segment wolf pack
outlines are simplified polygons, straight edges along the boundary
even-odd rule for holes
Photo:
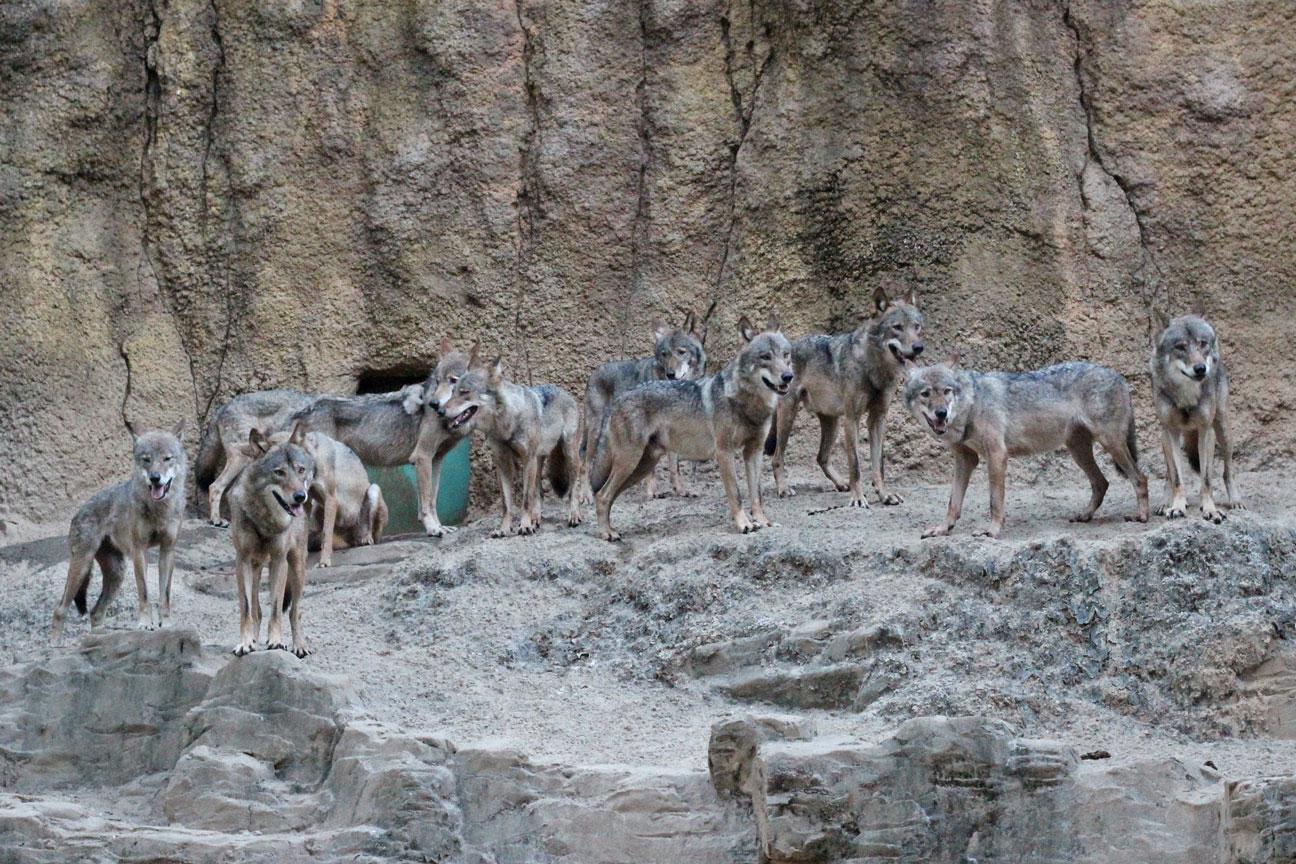
[[[436,503],[443,461],[456,445],[477,432],[492,451],[503,515],[492,537],[535,534],[541,527],[542,476],[563,503],[568,527],[582,524],[582,506],[593,502],[599,538],[619,541],[611,511],[620,494],[643,480],[656,497],[655,468],[667,456],[672,494],[694,497],[681,478],[679,460],[715,460],[734,526],[744,535],[772,525],[760,494],[763,457],[769,455],[779,497],[794,495],[785,470],[788,443],[802,405],[819,420],[818,466],[837,491],[848,494],[841,507],[869,508],[858,451],[859,424],[866,422],[871,486],[879,504],[903,503],[884,477],[883,443],[889,406],[898,393],[912,416],[953,453],[953,480],[946,517],[921,537],[950,534],[958,521],[971,474],[984,460],[990,480],[990,522],[981,535],[997,539],[1005,523],[1005,481],[1008,458],[1066,449],[1090,482],[1090,499],[1071,521],[1089,522],[1103,502],[1109,484],[1093,455],[1096,442],[1133,486],[1137,503],[1127,521],[1149,521],[1148,481],[1139,466],[1130,386],[1117,371],[1088,362],[1071,362],[1027,372],[981,372],[962,368],[958,353],[922,366],[924,318],[915,291],[894,298],[878,288],[870,316],[851,332],[788,340],[775,313],[759,329],[744,315],[738,321],[739,351],[721,369],[708,373],[703,330],[690,312],[679,327],[653,321],[651,356],[601,365],[589,378],[582,405],[557,385],[524,386],[507,380],[501,358],[486,360],[479,341],[462,351],[443,338],[437,363],[424,381],[390,393],[350,396],[274,390],[243,393],[213,414],[199,443],[194,475],[207,494],[210,522],[231,528],[240,618],[238,656],[256,650],[261,630],[261,578],[268,572],[269,608],[264,647],[309,654],[300,616],[309,547],[319,547],[318,567],[329,567],[335,549],[377,542],[389,515],[380,487],[369,482],[366,466],[413,465],[422,527],[433,537],[454,529],[439,522]],[[130,561],[138,593],[138,626],[149,630],[167,624],[176,548],[185,512],[187,463],[181,422],[168,432],[134,429],[131,479],[94,495],[71,520],[67,584],[53,615],[53,642],[60,644],[70,607],[85,615],[93,563],[102,571],[103,587],[89,620],[99,628]],[[1224,517],[1211,483],[1218,445],[1228,509],[1244,507],[1234,482],[1227,407],[1228,385],[1215,330],[1196,312],[1169,320],[1156,315],[1149,373],[1167,469],[1165,497],[1157,512],[1170,519],[1188,515],[1184,464],[1200,475],[1199,516],[1218,524]],[[158,547],[157,594],[151,606],[146,585],[146,551]],[[840,430],[847,466],[843,476],[829,460]],[[740,454],[747,494],[743,506],[735,464]],[[289,616],[292,643],[285,641],[283,616]]]

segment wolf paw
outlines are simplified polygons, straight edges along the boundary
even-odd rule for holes
[[[777,493],[779,498],[785,498],[794,497],[796,494],[795,490],[789,487],[778,489]]]
[[[304,658],[313,652],[303,643],[297,643],[295,642],[291,650],[293,654],[299,658]]]
[[[987,530],[973,532],[973,537],[997,540],[1000,533],[999,529],[991,528],[986,529]]]
[[[233,653],[237,656],[244,656],[251,653],[256,649],[254,644],[245,642],[240,644],[233,649]]]
[[[331,567],[331,560],[321,560],[316,563],[315,568],[327,568]]]
[[[490,533],[490,537],[495,538],[503,538],[512,533],[502,528],[498,528]]]
[[[1092,511],[1087,511],[1072,515],[1069,519],[1070,522],[1075,523],[1087,523],[1091,521],[1094,515]]]
[[[847,506],[854,508],[871,509],[871,508],[866,498],[861,497],[857,498],[852,498]]]
[[[834,487],[836,491],[841,492],[845,492],[850,491],[850,486],[846,483],[834,483]]]
[[[1157,514],[1165,517],[1168,519],[1182,518],[1186,517],[1186,503],[1177,503],[1165,504],[1157,509]]]
[[[887,494],[879,496],[880,503],[886,506],[894,506],[903,503],[903,498],[897,494],[893,493],[887,493]]]
[[[150,618],[145,618],[141,617],[137,622],[136,629],[143,631],[149,631],[157,629],[157,624]]]
[[[1129,515],[1125,517],[1125,521],[1127,522],[1148,523],[1148,517],[1144,514],[1135,514],[1133,515]]]
[[[1228,506],[1230,510],[1241,511],[1245,511],[1247,508],[1245,504],[1239,500],[1230,502]]]
[[[1223,513],[1217,508],[1212,505],[1211,507],[1203,506],[1200,509],[1201,517],[1205,520],[1218,524],[1222,523],[1225,517]]]
[[[217,519],[210,519],[209,524],[214,527],[222,528],[229,527],[230,524],[228,520],[216,518]]]
[[[287,650],[287,645],[281,641],[268,641],[266,645],[266,650]]]
[[[613,529],[607,530],[609,531],[600,532],[601,539],[610,542],[620,542],[622,538],[619,532]]]
[[[681,498],[690,499],[700,497],[700,493],[690,488],[683,487],[675,491],[676,496]]]
[[[526,536],[534,535],[538,530],[538,526],[525,522],[524,522],[518,527],[517,535]]]
[[[583,519],[579,514],[575,514],[570,516],[567,522],[569,527],[576,527],[582,524]]]

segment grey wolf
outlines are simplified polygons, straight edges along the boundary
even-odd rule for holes
[[[474,342],[467,354],[454,350],[448,338],[442,338],[440,360],[429,376],[424,386],[424,414],[410,461],[414,465],[417,479],[419,515],[427,535],[440,536],[455,529],[440,523],[435,507],[439,488],[440,475],[445,456],[462,440],[471,434],[473,427],[471,420],[457,425],[451,430],[446,427],[444,406],[452,394],[454,386],[476,360],[480,347],[480,341]]]
[[[274,445],[260,429],[252,428],[245,451],[249,461],[230,490],[231,534],[236,552],[235,572],[240,605],[240,640],[233,653],[241,656],[255,650],[261,622],[260,585],[263,568],[269,567],[271,608],[266,634],[266,648],[283,650],[282,615],[288,609],[292,628],[293,651],[299,658],[309,653],[300,620],[301,602],[304,589],[308,531],[305,508],[314,474],[314,459],[305,448],[306,434],[303,424],[297,423],[286,442]]]
[[[1110,454],[1118,470],[1134,484],[1138,505],[1137,514],[1126,520],[1144,522],[1148,520],[1148,482],[1138,467],[1133,413],[1128,382],[1113,370],[1090,363],[1068,363],[1024,373],[976,372],[959,370],[957,353],[941,364],[922,368],[910,366],[904,386],[904,401],[911,413],[954,452],[954,475],[948,511],[943,524],[923,532],[923,538],[949,533],[960,516],[968,481],[980,459],[987,460],[991,487],[991,523],[984,535],[997,539],[1004,525],[1004,485],[1008,457],[1048,452],[1065,446],[1091,482],[1090,504],[1071,521],[1088,522],[1101,504],[1109,484],[1093,458],[1094,440]]]
[[[434,505],[442,461],[451,448],[472,431],[469,424],[449,433],[436,409],[447,396],[446,388],[466,370],[470,356],[453,350],[448,340],[442,339],[441,359],[422,385],[410,385],[392,393],[352,396],[306,394],[283,390],[260,391],[241,395],[222,405],[207,426],[198,454],[195,475],[200,488],[208,488],[210,520],[215,525],[229,524],[220,518],[220,503],[226,490],[249,460],[244,451],[249,432],[254,426],[267,435],[289,429],[300,420],[308,431],[320,431],[350,448],[365,465],[386,466],[413,463],[418,483],[420,517],[429,535],[441,536],[446,529],[438,522]],[[225,467],[216,474],[223,457]]]
[[[513,518],[520,513],[513,496],[515,459],[523,468],[522,499],[518,529],[519,535],[535,534],[541,522],[539,477],[547,465],[549,479],[556,494],[568,498],[568,526],[580,525],[578,433],[579,410],[574,399],[562,389],[551,385],[524,387],[505,380],[499,357],[488,366],[473,364],[454,386],[450,399],[440,406],[448,429],[453,431],[474,420],[488,437],[501,487],[504,510],[501,525],[491,536],[501,537],[511,533]]]
[[[851,491],[849,506],[869,507],[861,483],[857,442],[860,421],[866,414],[873,486],[884,505],[900,504],[903,498],[887,489],[884,479],[882,449],[887,412],[906,360],[915,360],[925,349],[921,340],[923,321],[914,289],[902,299],[891,299],[880,286],[872,295],[878,316],[862,323],[854,332],[832,336],[815,334],[795,341],[792,347],[794,380],[789,398],[780,400],[774,425],[766,442],[766,453],[773,456],[772,466],[779,496],[795,494],[785,481],[784,462],[786,449],[798,408],[803,401],[820,422],[819,465],[837,491]],[[830,453],[839,425],[843,428],[843,441],[850,479],[844,480],[830,464]]]
[[[61,644],[67,610],[74,602],[79,613],[86,614],[88,588],[94,561],[98,562],[103,575],[103,589],[91,613],[91,627],[98,629],[124,576],[126,559],[133,564],[138,598],[138,627],[147,630],[166,624],[170,615],[170,591],[175,559],[175,549],[184,514],[185,499],[184,488],[187,465],[182,439],[185,421],[180,420],[169,433],[131,429],[133,440],[133,471],[128,481],[95,494],[73,517],[69,534],[69,565],[64,594],[53,614],[52,643]],[[150,609],[146,584],[146,551],[158,546],[158,608]]]
[[[736,358],[717,374],[696,380],[652,381],[624,393],[613,402],[605,415],[591,470],[600,537],[613,542],[621,538],[610,522],[611,507],[622,491],[649,475],[663,454],[673,453],[690,460],[716,459],[735,525],[744,534],[771,525],[763,510],[759,486],[761,451],[780,396],[787,394],[793,377],[790,342],[782,335],[778,317],[771,313],[764,332],[758,332],[744,314],[737,325],[743,346]],[[741,506],[733,462],[734,451],[743,452],[751,511],[750,518]]]
[[[1200,476],[1200,513],[1203,518],[1218,523],[1224,518],[1213,498],[1212,481],[1215,444],[1218,439],[1229,508],[1245,509],[1233,479],[1231,442],[1228,418],[1228,382],[1214,329],[1198,315],[1186,315],[1167,322],[1162,315],[1156,322],[1160,334],[1155,338],[1150,366],[1156,412],[1162,428],[1162,447],[1167,465],[1165,500],[1157,512],[1170,518],[1184,517],[1187,511],[1181,453]]]
[[[315,471],[309,494],[313,505],[308,534],[308,545],[319,545],[318,567],[330,567],[333,549],[372,544],[380,539],[388,518],[388,510],[379,485],[370,483],[364,465],[351,449],[321,432],[308,432],[302,446],[314,459]],[[279,432],[268,437],[272,444],[286,443],[290,436],[288,432]]]
[[[682,327],[673,328],[660,318],[652,321],[653,355],[636,361],[613,361],[600,366],[589,379],[584,397],[583,431],[580,450],[582,465],[582,496],[589,501],[593,494],[584,491],[588,485],[589,461],[594,455],[605,411],[616,397],[628,390],[650,381],[696,379],[705,373],[706,353],[696,330],[696,318],[691,311],[686,314]],[[672,488],[681,497],[694,497],[684,486],[679,471],[678,457],[671,455],[669,466]],[[647,481],[649,497],[656,497],[655,474],[650,474]]]

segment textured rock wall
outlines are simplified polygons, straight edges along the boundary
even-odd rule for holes
[[[932,348],[962,347],[973,364],[1020,367],[1085,356],[1142,378],[1149,303],[1180,309],[1199,299],[1220,328],[1232,369],[1241,457],[1252,465],[1289,456],[1294,436],[1275,424],[1293,404],[1294,165],[1295,7],[1281,0],[1157,4],[1127,0],[977,2],[538,0],[363,4],[325,0],[270,5],[239,0],[79,0],[63,4],[16,0],[0,11],[0,398],[0,520],[58,518],[122,469],[126,419],[162,424],[180,414],[199,424],[230,394],[269,385],[349,391],[364,372],[423,370],[443,333],[485,335],[521,381],[553,380],[575,390],[598,361],[643,350],[647,320],[678,306],[711,311],[709,353],[719,361],[731,354],[736,315],[778,306],[791,332],[848,327],[864,313],[872,286],[917,287],[926,300]],[[905,433],[894,462],[913,464],[927,450]],[[1137,381],[1146,426],[1146,383]]]

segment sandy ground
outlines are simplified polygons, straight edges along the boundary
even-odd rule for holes
[[[796,498],[767,498],[767,511],[779,525],[747,537],[733,532],[714,469],[704,465],[685,474],[702,495],[695,499],[646,500],[641,487],[622,498],[613,512],[625,542],[610,545],[596,538],[592,518],[575,530],[560,524],[560,503],[548,498],[542,532],[534,537],[488,538],[498,519],[493,513],[440,540],[410,536],[336,554],[334,568],[310,570],[304,613],[315,669],[351,676],[370,713],[408,728],[434,730],[462,746],[487,741],[512,745],[540,759],[572,763],[619,763],[704,768],[709,727],[720,717],[752,708],[724,696],[712,681],[683,671],[695,645],[769,631],[792,634],[826,621],[836,628],[897,620],[920,620],[927,603],[960,597],[960,577],[923,564],[943,546],[971,560],[1002,563],[1049,542],[1071,539],[1082,550],[1120,553],[1124,545],[1150,535],[1233,530],[1228,523],[1287,529],[1296,523],[1296,495],[1277,470],[1241,476],[1250,509],[1215,529],[1196,520],[1127,524],[1135,502],[1128,483],[1117,477],[1095,523],[1076,526],[1065,518],[1084,502],[1088,489],[1075,467],[1047,459],[1021,461],[1010,476],[1007,530],[998,542],[972,537],[989,515],[984,471],[975,476],[963,520],[950,538],[920,541],[919,531],[943,515],[948,485],[900,477],[893,485],[906,499],[900,506],[808,513],[845,502],[818,474],[799,465],[792,475]],[[1124,760],[1159,754],[1214,763],[1230,776],[1296,772],[1296,742],[1181,728],[1129,716],[1092,701],[1083,689],[1058,694],[1048,681],[1019,691],[996,686],[989,668],[1032,663],[1030,634],[1022,634],[1022,647],[970,661],[933,648],[904,657],[914,670],[902,688],[864,711],[806,709],[821,734],[875,740],[907,718],[941,706],[1009,718],[1031,737],[1053,737]],[[0,658],[17,664],[57,649],[47,647],[49,616],[65,579],[65,539],[57,537],[0,548]],[[196,629],[209,651],[227,655],[236,638],[229,533],[192,519],[185,527],[176,581],[173,623]],[[135,599],[128,580],[109,620],[111,627],[133,626]],[[68,643],[74,646],[89,624],[71,620]]]

